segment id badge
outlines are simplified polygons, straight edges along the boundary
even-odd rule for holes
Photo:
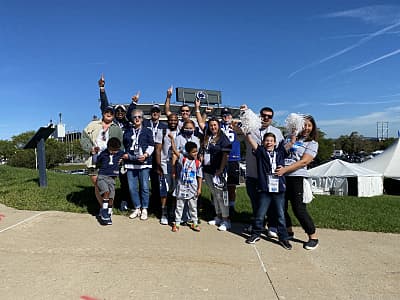
[[[134,150],[134,154],[135,156],[139,156],[140,154],[140,152],[139,145],[135,144],[137,145],[134,145],[134,149],[132,150]]]
[[[211,158],[210,153],[205,153],[204,156],[204,165],[210,165]]]
[[[269,192],[274,193],[280,192],[279,191],[279,179],[274,177],[275,176],[269,176],[269,182],[268,186]]]

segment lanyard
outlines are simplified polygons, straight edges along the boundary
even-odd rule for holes
[[[267,151],[267,152],[271,167],[271,171],[274,172],[276,168],[276,153],[274,150],[272,153]]]

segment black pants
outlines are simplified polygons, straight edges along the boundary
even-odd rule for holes
[[[308,235],[314,234],[316,230],[314,223],[307,211],[306,205],[303,201],[303,177],[299,176],[286,176],[286,182],[285,205],[285,212],[286,226],[291,228],[292,224],[291,218],[288,213],[288,201],[290,201],[292,208],[294,214],[302,227]]]

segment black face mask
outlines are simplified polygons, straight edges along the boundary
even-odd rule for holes
[[[182,133],[185,137],[189,137],[188,138],[192,136],[194,132],[194,130],[188,129],[184,129],[183,128]]]

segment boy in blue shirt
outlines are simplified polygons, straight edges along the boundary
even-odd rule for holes
[[[120,149],[121,145],[121,141],[117,138],[114,137],[109,139],[107,143],[107,149],[98,154],[94,154],[92,158],[94,164],[98,165],[99,171],[96,184],[103,199],[102,207],[100,211],[100,216],[99,220],[102,225],[112,225],[111,215],[112,213],[113,202],[115,195],[115,179],[119,174],[120,164],[122,161],[122,155],[125,153]]]

